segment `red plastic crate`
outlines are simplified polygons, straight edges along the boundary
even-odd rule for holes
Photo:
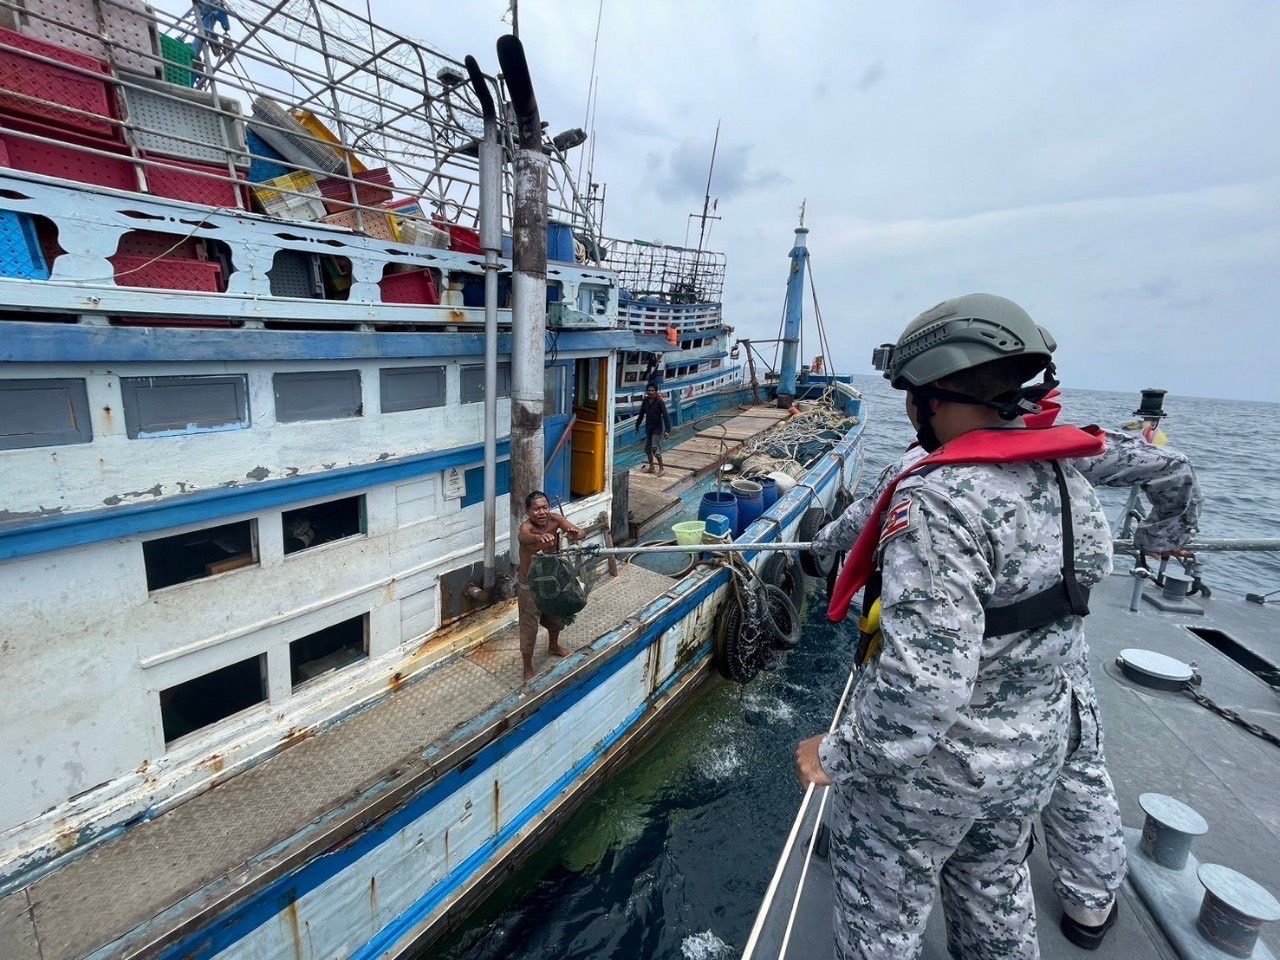
[[[225,180],[229,175],[226,168],[177,160],[163,157],[163,165],[146,165],[145,170],[150,193],[156,196],[185,201],[203,206],[242,209],[247,208],[242,192],[242,188]],[[160,158],[148,157],[158,162]],[[244,175],[238,171],[238,177]]]
[[[430,268],[423,268],[407,272],[387,275],[379,283],[383,303],[427,304],[438,304],[440,299],[434,275]]]
[[[355,185],[356,202],[363,206],[370,207],[378,206],[391,200],[393,196],[391,189],[392,179],[389,170],[385,167],[377,168],[354,174],[352,179],[362,182]],[[352,184],[345,179],[337,177],[326,177],[318,180],[317,184],[323,197],[328,214],[338,213],[351,208],[351,200]]]
[[[133,192],[139,190],[136,171],[124,148],[113,142],[89,137],[71,137],[32,125],[31,132],[44,136],[58,136],[65,141],[55,145],[25,139],[15,130],[0,130],[0,137],[6,156],[3,163],[11,168],[79,182]],[[108,156],[87,152],[89,148],[113,154]]]
[[[120,128],[109,120],[116,115],[112,107],[114,100],[109,84],[110,71],[107,64],[92,57],[0,27],[0,112],[31,117],[58,127],[72,129],[114,140],[121,139]],[[40,61],[16,51],[24,51],[61,62],[99,76],[88,75]],[[77,115],[58,106],[84,111],[94,116]],[[24,101],[13,93],[22,94],[36,99]]]
[[[134,230],[122,235],[117,246],[117,254],[146,258],[163,256],[178,259],[208,260],[202,241],[192,237],[144,230]]]
[[[117,286],[126,286],[193,291],[219,292],[222,288],[220,282],[221,268],[217,263],[195,260],[167,257],[155,259],[149,257],[118,254],[109,258],[115,269]]]
[[[450,249],[455,252],[466,253],[483,253],[479,233],[474,230],[433,217],[432,224],[436,227],[448,233],[450,240]]]

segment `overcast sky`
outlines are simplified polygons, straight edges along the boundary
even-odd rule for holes
[[[608,183],[606,234],[683,243],[689,213],[701,208],[714,128],[723,121],[712,193],[720,202],[710,245],[727,253],[726,318],[743,336],[775,337],[798,208],[805,199],[816,285],[838,369],[869,373],[870,346],[895,337],[910,317],[946,297],[979,290],[1013,297],[1056,336],[1063,381],[1077,387],[1126,390],[1159,385],[1189,395],[1280,400],[1277,307],[1280,295],[1280,3],[1215,0],[1143,2],[745,2],[741,0],[604,0],[597,61],[599,96],[594,134],[596,179]],[[518,16],[543,116],[554,132],[584,123],[598,0],[522,0]],[[487,72],[497,73],[493,42],[504,29],[505,0],[372,0],[376,20],[458,57],[473,52]]]

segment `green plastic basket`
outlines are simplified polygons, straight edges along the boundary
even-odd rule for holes
[[[186,87],[193,87],[193,74],[194,52],[190,46],[184,42],[161,34],[160,43],[164,66],[164,81]]]

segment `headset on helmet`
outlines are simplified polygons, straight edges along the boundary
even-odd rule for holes
[[[1052,358],[1057,343],[1019,305],[1005,298],[979,292],[947,300],[920,314],[909,323],[895,344],[883,344],[873,352],[872,365],[883,372],[894,388],[910,390],[917,408],[920,442],[929,451],[940,445],[929,422],[932,415],[927,401],[934,399],[985,406],[997,411],[1003,419],[1010,420],[1022,415],[1040,413],[1038,402],[1057,385]],[[1041,384],[1020,387],[993,398],[979,398],[937,386],[937,381],[985,363],[1012,357],[1027,358],[1026,378],[1044,373]]]

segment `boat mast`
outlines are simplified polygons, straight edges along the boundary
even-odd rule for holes
[[[790,253],[791,262],[787,288],[784,321],[783,347],[778,394],[778,406],[789,405],[795,397],[798,361],[798,351],[803,309],[804,277],[808,254],[806,243],[808,230],[804,225],[804,207],[802,203],[799,226],[795,229],[795,244]]]
[[[704,198],[704,206],[700,218],[700,231],[698,245],[693,264],[689,285],[690,291],[695,291],[700,267],[700,260],[704,247],[708,221],[721,219],[711,214],[712,206],[710,192],[718,143],[720,121],[717,121]]]

